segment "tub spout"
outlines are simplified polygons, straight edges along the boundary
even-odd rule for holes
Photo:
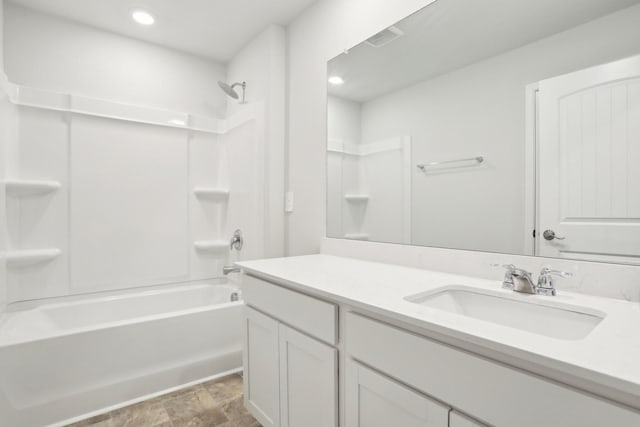
[[[232,265],[230,266],[224,266],[223,269],[223,274],[226,275],[230,274],[231,273],[236,273],[240,272],[240,267]]]

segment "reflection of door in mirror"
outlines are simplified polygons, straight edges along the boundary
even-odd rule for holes
[[[539,186],[537,249],[538,255],[555,257],[640,264],[640,55],[539,82],[538,100],[539,142],[538,182]]]

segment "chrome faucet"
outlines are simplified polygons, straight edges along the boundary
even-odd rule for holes
[[[548,267],[545,267],[541,270],[536,289],[536,293],[541,295],[554,296],[556,295],[556,290],[553,284],[553,276],[565,278],[571,277],[573,274],[569,272],[565,272],[557,270],[554,270]]]
[[[552,276],[557,276],[565,278],[572,276],[572,273],[554,270],[546,266],[541,270],[537,284],[533,282],[531,273],[523,269],[518,268],[511,264],[502,265],[498,264],[491,264],[495,267],[503,267],[506,269],[502,285],[503,289],[509,289],[517,292],[550,296],[556,296],[556,291],[553,285]]]
[[[234,249],[238,251],[242,249],[244,242],[244,240],[242,232],[240,229],[236,229],[230,241],[230,250]]]
[[[238,273],[241,271],[240,267],[233,265],[229,266],[224,266],[223,269],[223,274],[226,275],[230,274],[231,273]]]
[[[506,269],[502,285],[503,289],[509,289],[518,292],[533,294],[535,293],[536,287],[532,280],[531,273],[523,269],[518,268],[514,265],[510,264],[500,265]],[[491,266],[501,266],[496,263]]]

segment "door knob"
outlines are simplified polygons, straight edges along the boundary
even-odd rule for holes
[[[551,241],[555,239],[558,240],[563,240],[566,238],[557,236],[555,232],[553,230],[547,229],[549,230],[545,230],[543,234],[544,239]]]

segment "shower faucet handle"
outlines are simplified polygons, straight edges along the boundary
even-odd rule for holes
[[[238,251],[242,249],[244,241],[243,237],[242,232],[240,229],[236,229],[230,241],[230,250],[234,249]]]

